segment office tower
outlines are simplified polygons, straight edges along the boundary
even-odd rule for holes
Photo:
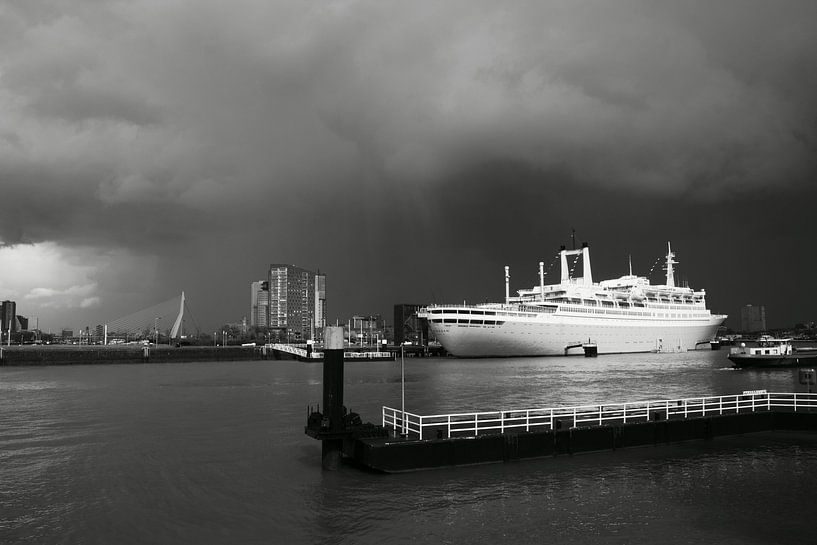
[[[268,324],[269,308],[269,282],[265,280],[251,283],[251,299],[250,322],[250,327],[257,327],[266,328]]]
[[[315,276],[315,298],[314,321],[314,333],[313,338],[318,339],[322,339],[323,334],[323,330],[326,325],[326,275],[319,272]]]
[[[0,328],[6,334],[9,330],[13,333],[18,331],[16,315],[16,302],[7,300],[0,303]]]
[[[289,342],[302,342],[315,338],[313,333],[318,323],[316,319],[320,318],[321,323],[325,322],[325,315],[318,317],[317,312],[319,304],[325,313],[325,275],[320,274],[287,264],[271,264],[268,276],[269,297],[268,312],[268,327],[278,340]],[[322,287],[322,297],[318,290],[318,282]]]

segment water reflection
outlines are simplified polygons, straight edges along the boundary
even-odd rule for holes
[[[749,371],[732,369],[724,352],[704,350],[674,354],[605,355],[595,358],[569,357],[506,359],[406,359],[406,407],[408,411],[424,414],[604,403],[735,394],[744,390],[795,391],[802,388],[796,382],[796,370]],[[387,363],[376,369],[361,365],[347,366],[347,406],[366,409],[370,418],[378,417],[381,404],[400,408],[400,366]],[[387,377],[386,382],[380,382],[380,403],[370,398],[371,390],[361,387],[372,373]],[[358,396],[364,389],[367,394]]]

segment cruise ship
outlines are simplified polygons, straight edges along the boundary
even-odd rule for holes
[[[675,256],[668,242],[665,266],[666,280],[664,285],[651,285],[648,278],[632,275],[632,265],[628,275],[595,283],[593,279],[588,245],[584,243],[581,248],[568,250],[563,246],[559,253],[561,276],[559,283],[545,285],[544,262],[539,262],[539,285],[518,291],[516,296],[511,296],[509,288],[509,268],[505,267],[505,302],[470,305],[431,305],[420,310],[417,316],[427,319],[431,332],[450,354],[459,357],[561,356],[582,353],[582,346],[595,345],[598,354],[652,352],[677,352],[691,350],[710,341],[727,316],[712,313],[706,308],[705,292],[675,285],[674,272]],[[582,262],[581,277],[571,277],[580,258]]]

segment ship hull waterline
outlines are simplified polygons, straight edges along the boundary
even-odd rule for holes
[[[702,345],[708,345],[724,319],[713,317],[707,321],[681,325],[669,321],[637,324],[589,323],[570,323],[563,321],[549,323],[519,322],[505,321],[502,325],[485,326],[458,324],[429,324],[431,331],[451,355],[462,358],[493,357],[523,357],[579,355],[583,353],[581,344],[585,342],[595,343],[599,354],[641,353],[656,352],[679,352],[698,349]]]

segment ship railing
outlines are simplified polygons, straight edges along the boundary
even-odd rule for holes
[[[520,305],[516,303],[510,304],[495,303],[455,304],[441,304],[433,304],[424,306],[419,310],[426,310],[442,308],[469,308],[467,309],[476,308],[494,310],[518,310]]]
[[[682,398],[678,399],[641,401],[622,403],[606,403],[563,407],[501,410],[428,415],[420,415],[385,406],[382,410],[382,425],[396,434],[415,439],[443,439],[458,437],[475,437],[481,435],[544,431],[583,427],[619,425],[649,421],[670,420],[777,410],[817,412],[817,393],[771,393],[760,390],[731,395]]]

